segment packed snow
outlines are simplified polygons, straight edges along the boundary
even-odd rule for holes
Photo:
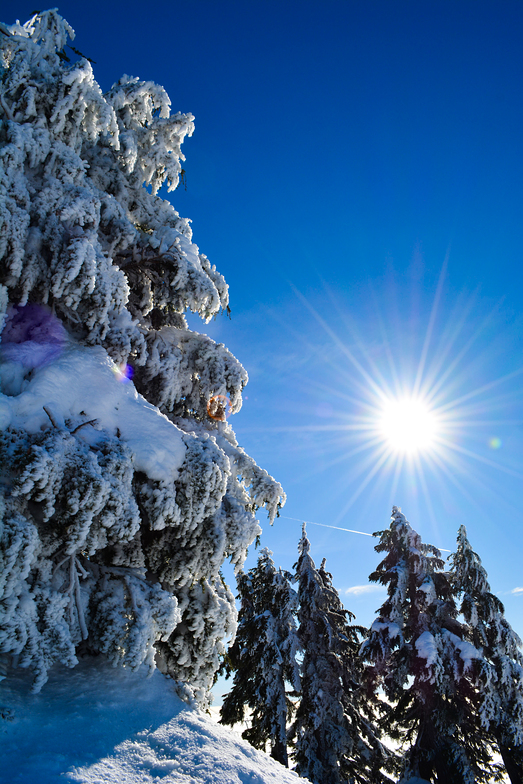
[[[57,784],[65,782],[80,784],[216,784],[297,784],[302,779],[244,741],[234,731],[222,727],[207,715],[187,705],[175,694],[172,682],[158,671],[146,679],[146,667],[137,672],[112,667],[100,657],[81,661],[73,670],[53,669],[41,694],[31,694],[31,675],[18,670],[0,684],[0,730],[2,753],[1,784]]]

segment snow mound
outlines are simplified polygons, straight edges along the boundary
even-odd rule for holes
[[[74,670],[52,669],[48,683],[40,694],[31,694],[31,674],[18,670],[0,684],[0,745],[2,749],[1,784],[57,784],[65,782],[80,784],[223,784],[295,784],[302,779],[244,741],[233,731],[220,726],[204,714],[187,706],[174,692],[174,683],[156,670],[150,678],[144,677],[146,667],[137,672],[112,667],[99,657],[82,661]]]
[[[119,432],[133,452],[136,469],[159,481],[172,482],[177,476],[186,451],[179,429],[154,406],[138,394],[134,386],[112,361],[101,346],[87,347],[71,344],[58,350],[56,345],[27,341],[22,343],[2,344],[1,353],[3,360],[0,376],[3,390],[8,394],[0,394],[0,422],[3,429],[10,425],[21,426],[33,434],[49,426],[49,412],[58,425],[63,427],[65,419],[76,419],[83,413],[83,421],[92,420],[96,426],[114,433]],[[96,440],[96,430],[88,427],[81,436],[92,442]],[[31,378],[25,378],[28,369],[32,371]],[[41,363],[44,350],[46,363]]]

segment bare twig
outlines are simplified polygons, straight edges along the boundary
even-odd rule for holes
[[[79,579],[77,570],[75,573],[76,577],[75,582],[75,595],[78,617],[82,638],[85,641],[88,637],[88,633],[86,625],[82,606],[81,605],[81,597]]]
[[[82,577],[86,577],[87,573],[83,568],[77,558],[75,553],[70,556],[70,575],[69,586],[67,592],[69,595],[69,614],[72,627],[74,620],[74,606],[76,606],[77,616],[83,641],[89,638],[82,606],[81,597],[81,592],[79,580],[79,569],[81,569]]]
[[[43,409],[49,418],[52,424],[55,428],[59,429],[59,428],[52,415],[48,408],[49,407],[43,406]]]
[[[133,591],[131,585],[129,578],[127,574],[123,576],[123,580],[127,589],[128,594],[131,604],[133,611],[136,615],[138,613],[138,609]]]
[[[65,557],[59,562],[55,565],[53,571],[53,576],[57,571],[70,557],[69,555]]]
[[[81,575],[82,579],[84,579],[88,577],[88,573],[83,567],[77,557],[76,560],[76,566]]]
[[[71,434],[74,434],[83,427],[89,425],[93,425],[93,426],[99,423],[99,419],[94,419],[87,421],[79,425],[71,431]]]

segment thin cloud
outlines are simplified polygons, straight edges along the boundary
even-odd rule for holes
[[[347,588],[344,593],[357,596],[367,594],[385,591],[386,587],[381,585],[375,584],[367,584],[363,585],[357,585]],[[523,588],[518,590],[523,591]]]
[[[517,595],[519,594],[523,594],[523,587],[517,587],[513,589],[508,593]]]

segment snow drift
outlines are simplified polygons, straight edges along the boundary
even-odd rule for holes
[[[45,688],[40,694],[31,694],[31,674],[18,670],[14,676],[0,684],[0,734],[2,750],[1,784],[57,784],[67,782],[79,784],[175,784],[298,784],[302,779],[244,741],[236,733],[217,724],[205,714],[188,706],[174,692],[174,683],[156,670],[150,678],[145,677],[145,667],[135,673],[124,668],[113,668],[101,657],[81,661],[74,670],[53,669]]]

